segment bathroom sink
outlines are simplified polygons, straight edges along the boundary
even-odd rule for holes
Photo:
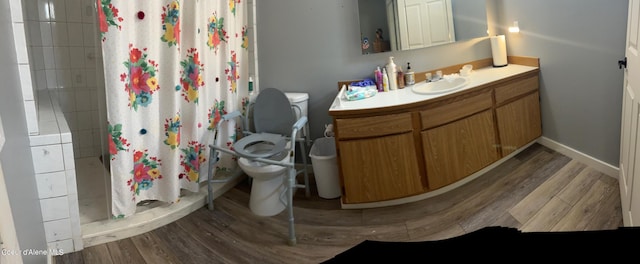
[[[412,91],[416,93],[423,94],[432,94],[443,93],[459,89],[465,86],[469,82],[466,78],[458,76],[454,77],[444,78],[434,82],[429,82],[421,83],[417,84],[412,87]]]

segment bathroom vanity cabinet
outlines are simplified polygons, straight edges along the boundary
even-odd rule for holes
[[[335,126],[339,127],[340,138],[336,141],[340,150],[340,162],[345,165],[341,167],[344,190],[348,190],[349,195],[345,197],[347,203],[356,203],[385,200],[404,197],[408,195],[418,194],[424,191],[426,183],[421,175],[421,165],[418,158],[419,152],[419,140],[416,140],[411,112],[404,113],[364,117],[335,119]]]
[[[340,176],[342,187],[342,207],[373,207],[414,201],[444,187],[454,184],[501,160],[535,140],[541,136],[541,125],[539,99],[539,68],[538,59],[528,58],[525,66],[513,63],[506,67],[496,68],[485,65],[486,61],[476,61],[474,66],[477,70],[472,74],[468,85],[456,91],[444,94],[426,95],[416,94],[407,88],[380,94],[360,101],[341,101],[337,97],[329,112],[333,119]]]

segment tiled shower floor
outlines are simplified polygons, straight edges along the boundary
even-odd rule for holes
[[[108,171],[104,168],[102,163],[98,157],[87,157],[85,158],[79,158],[75,160],[76,164],[76,180],[77,184],[80,218],[81,224],[107,219],[108,217],[109,206],[107,203],[107,188],[106,184],[109,176]]]
[[[75,160],[77,189],[78,193],[80,220],[81,225],[98,221],[107,220],[110,216],[110,202],[108,202],[107,193],[111,191],[107,184],[110,179],[110,175],[107,169],[103,165],[99,157],[88,157],[84,158],[79,158]],[[145,205],[139,205],[137,208],[137,213],[153,208],[163,204],[160,202],[153,202]]]

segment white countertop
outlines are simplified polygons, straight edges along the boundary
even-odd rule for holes
[[[406,86],[405,88],[387,92],[379,92],[373,97],[355,101],[349,101],[343,98],[335,98],[329,110],[330,111],[344,111],[370,109],[390,107],[418,102],[435,98],[445,95],[462,91],[499,80],[538,69],[538,67],[525,66],[514,64],[509,64],[508,66],[496,68],[490,67],[474,69],[468,77],[468,84],[460,89],[455,90],[448,92],[436,94],[420,94],[413,92],[411,86]]]

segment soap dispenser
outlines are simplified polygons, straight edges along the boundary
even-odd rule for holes
[[[393,60],[394,57],[390,56],[388,60],[388,62],[386,66],[386,71],[388,75],[389,83],[389,90],[397,90],[397,73],[396,66]]]
[[[407,63],[407,71],[404,75],[405,79],[405,84],[407,85],[411,85],[415,84],[415,74],[411,68],[410,63]]]

